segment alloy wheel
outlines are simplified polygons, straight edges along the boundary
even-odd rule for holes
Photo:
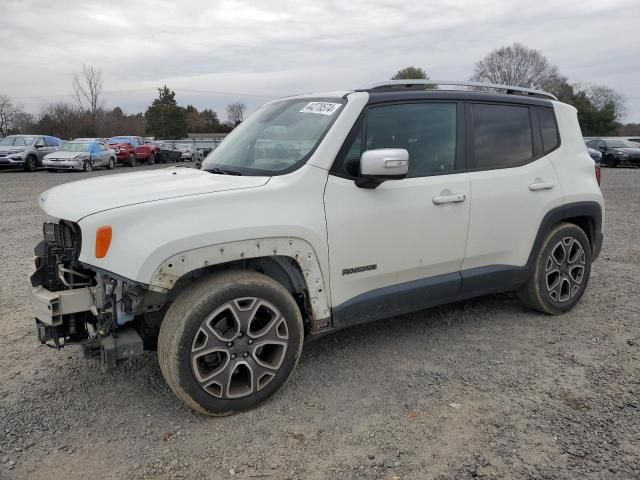
[[[281,367],[289,344],[289,333],[287,323],[283,315],[272,303],[260,298],[247,297],[232,300],[217,308],[204,319],[194,337],[190,354],[191,366],[195,379],[203,390],[212,396],[223,399],[234,399],[248,396],[261,390],[273,380]]]
[[[579,241],[572,237],[564,237],[553,247],[545,263],[545,282],[548,295],[554,302],[561,303],[567,302],[576,296],[583,286],[585,278],[586,255],[583,247]]]

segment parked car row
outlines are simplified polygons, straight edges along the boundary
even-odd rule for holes
[[[615,167],[625,165],[629,165],[640,166],[640,144],[626,139],[602,138],[594,138],[585,142],[590,151],[590,155],[595,159],[591,151],[595,151],[600,154],[600,162],[608,167]]]
[[[185,161],[202,161],[203,154],[188,144],[173,145],[167,142],[159,142],[149,141],[137,136],[120,136],[108,138],[79,138],[69,141],[64,141],[56,137],[44,135],[10,135],[0,140],[0,167],[21,167],[26,171],[32,172],[41,167],[51,170],[72,170],[89,171],[99,167],[111,169],[120,164],[132,167],[141,162],[151,165],[157,162],[162,163]]]

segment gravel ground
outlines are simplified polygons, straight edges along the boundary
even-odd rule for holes
[[[84,360],[78,347],[68,347],[59,352],[37,344],[25,281],[44,218],[36,203],[37,194],[52,186],[83,177],[110,173],[46,173],[0,172],[0,261],[3,271],[0,287],[0,479],[172,478],[431,479],[499,478],[574,479],[640,479],[640,219],[640,169],[603,170],[603,189],[607,203],[606,234],[603,253],[594,266],[590,285],[581,303],[570,313],[555,318],[524,310],[508,295],[491,296],[350,329],[306,345],[299,367],[286,387],[262,407],[240,415],[218,419],[204,418],[186,409],[165,386],[154,353],[148,353],[115,372],[104,375],[96,362]]]

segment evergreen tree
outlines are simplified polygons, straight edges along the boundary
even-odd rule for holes
[[[168,139],[177,139],[186,137],[187,133],[186,113],[186,109],[178,106],[175,97],[175,93],[165,85],[163,88],[158,89],[159,95],[152,103],[145,113],[146,127],[146,133],[157,138]]]

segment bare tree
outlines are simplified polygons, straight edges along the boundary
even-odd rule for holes
[[[35,124],[33,115],[22,110],[22,108],[18,108],[15,112],[13,118],[12,125],[10,131],[12,133],[19,133],[23,134],[28,133],[34,133]]]
[[[243,120],[246,109],[246,105],[241,102],[237,102],[227,105],[226,110],[228,121],[234,126],[239,125]]]
[[[74,105],[69,103],[60,102],[46,105],[41,108],[40,116],[38,122],[38,127],[44,131],[61,138],[68,139],[81,135],[82,119],[83,113],[78,110]]]
[[[92,121],[94,130],[97,130],[96,119],[98,111],[103,107],[103,97],[102,99],[103,85],[102,74],[101,70],[90,65],[83,65],[81,74],[74,74],[72,86],[79,107],[82,111],[90,114]]]
[[[527,47],[519,43],[515,43],[511,46],[502,47],[492,51],[483,59],[475,64],[474,73],[472,80],[476,81],[532,88],[537,88],[555,91],[562,82],[566,80],[560,75],[558,67],[551,64],[539,51]]]
[[[9,134],[22,133],[30,129],[33,125],[33,117],[29,114],[25,112],[21,106],[14,104],[8,96],[0,94],[0,138]]]
[[[9,97],[5,95],[0,95],[0,136],[5,137],[12,125],[13,117],[14,106]]]
[[[591,83],[575,83],[572,85],[575,92],[584,92],[587,97],[594,107],[601,110],[607,107],[611,107],[615,113],[616,120],[620,120],[626,115],[626,110],[625,99],[623,95],[608,87],[603,85],[599,85]]]

